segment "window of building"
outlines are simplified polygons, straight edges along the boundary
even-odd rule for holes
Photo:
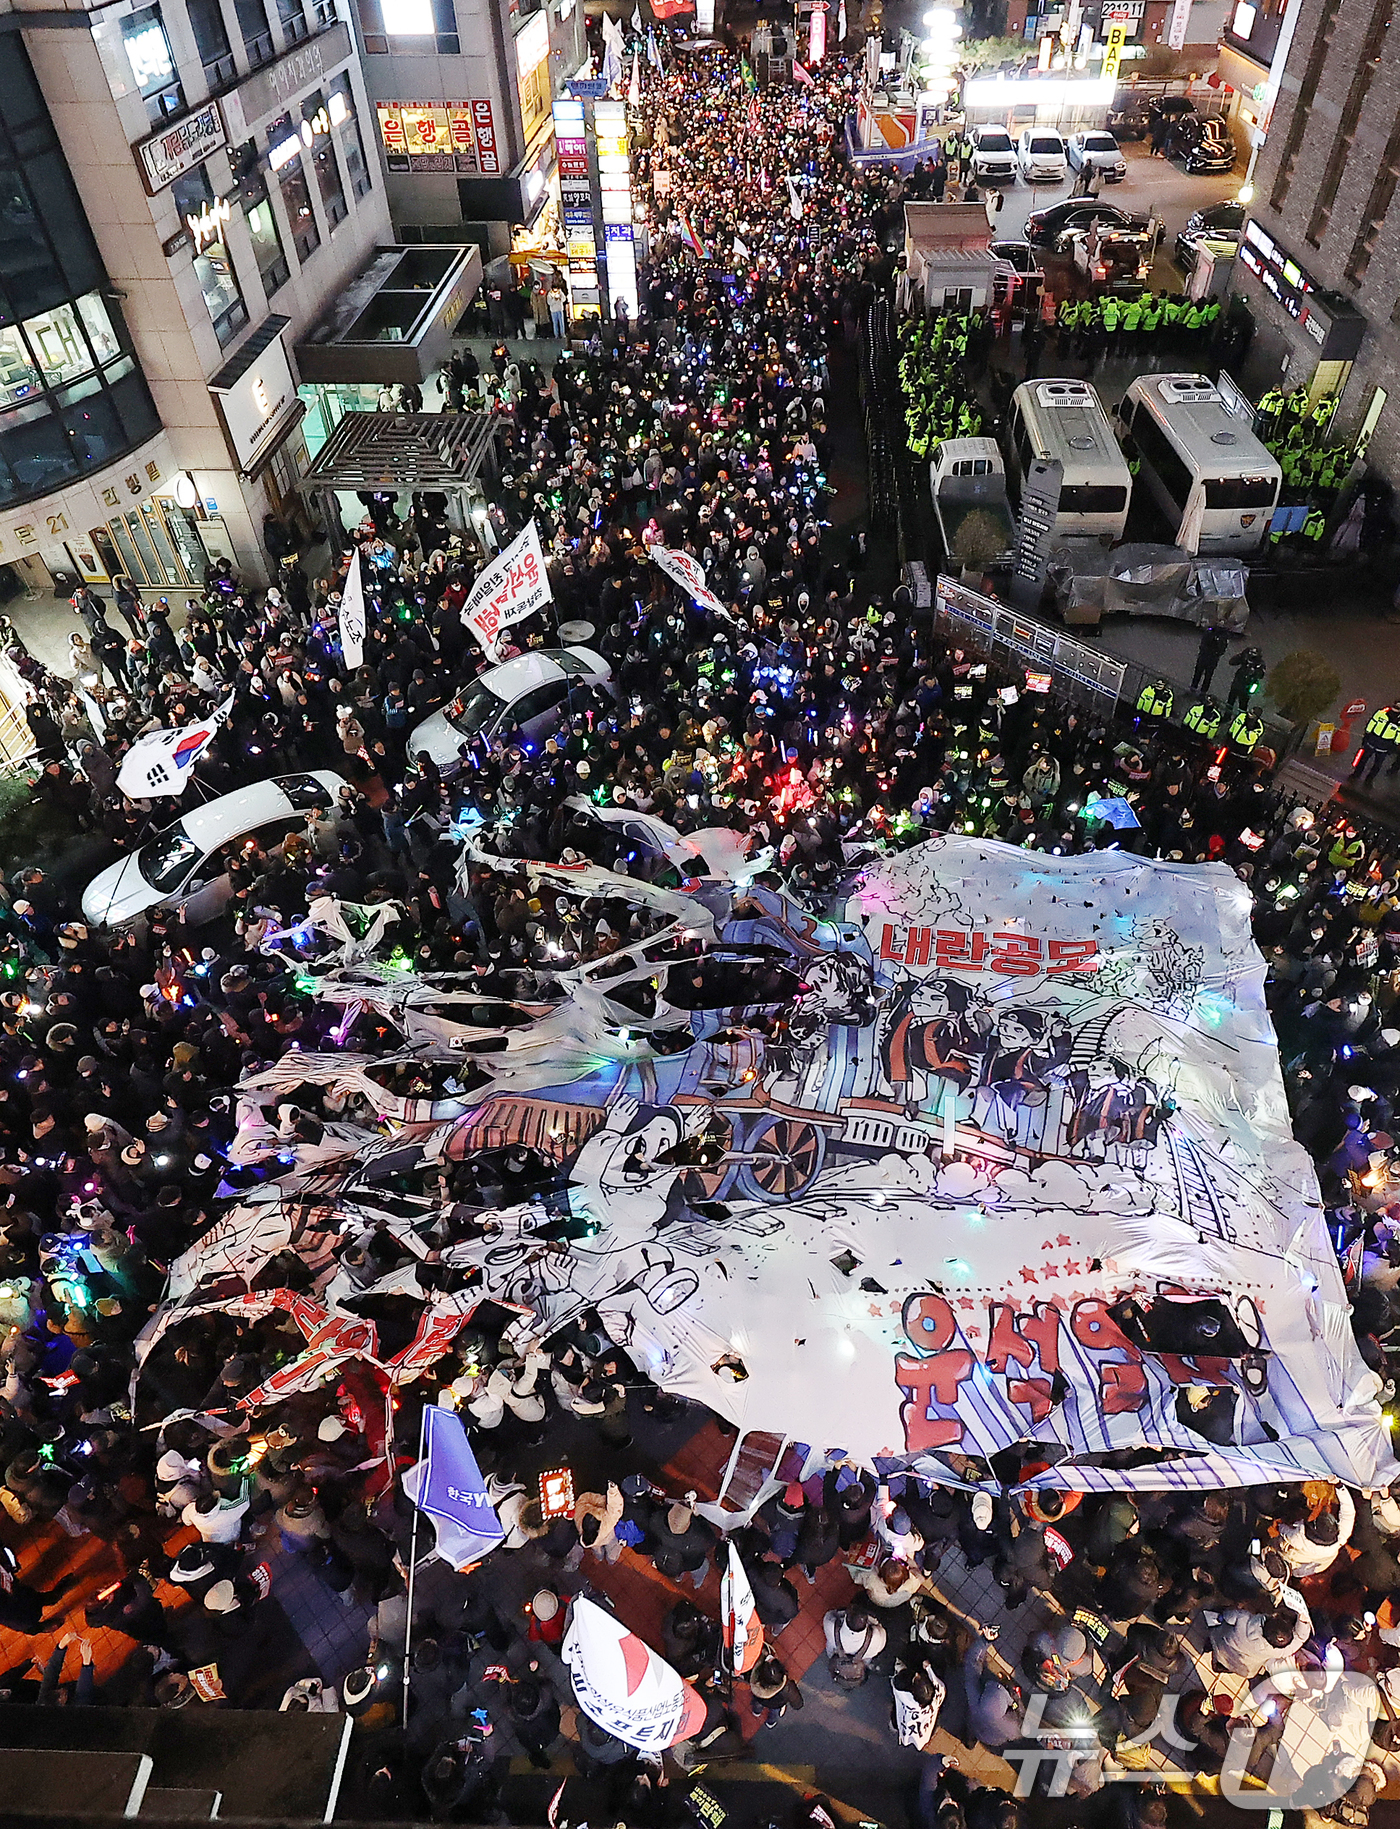
[[[273,40],[263,0],[234,0],[236,16],[250,66],[254,69],[271,60],[274,54]]]
[[[269,198],[265,191],[261,197],[252,201],[244,200],[244,216],[265,294],[269,299],[290,278],[290,269],[283,250],[279,231]]]
[[[1394,9],[1394,0],[1378,0],[1371,17],[1360,55],[1353,70],[1346,99],[1339,118],[1331,150],[1320,182],[1306,233],[1310,243],[1317,248],[1326,233],[1342,177],[1353,157],[1356,133],[1372,82],[1379,67]]]
[[[188,0],[188,17],[210,90],[220,88],[232,81],[236,73],[232,51],[219,0]]]
[[[330,115],[320,90],[302,100],[302,140],[308,145],[327,222],[332,230],[347,217],[348,211],[334,146],[335,138]]]
[[[16,34],[0,64],[0,386],[0,506],[15,506],[111,462],[160,429],[147,384],[129,351],[127,334],[22,41]]]
[[[523,132],[527,144],[549,114],[553,103],[549,63],[549,26],[547,12],[533,14],[516,36],[514,43]]]
[[[328,112],[332,125],[338,133],[341,153],[351,188],[357,198],[367,195],[372,187],[372,178],[354,105],[354,98],[348,73],[343,73],[333,84],[328,100]]]
[[[299,261],[304,264],[319,247],[321,239],[302,158],[302,137],[288,112],[272,123],[268,130],[269,162],[278,179],[284,206]]]
[[[395,41],[407,38],[430,41],[438,56],[461,55],[454,0],[358,0],[360,22],[367,54],[387,55]]]
[[[78,321],[72,306],[64,304],[24,321],[23,331],[43,377],[50,385],[70,379],[94,367],[94,360],[79,329]]]
[[[217,198],[202,164],[176,180],[171,189],[182,219],[195,241],[194,267],[209,316],[221,345],[228,343],[249,320],[228,249],[223,226],[230,210],[226,199]]]
[[[308,35],[308,27],[302,0],[277,0],[277,11],[286,41],[290,44],[297,42]]]
[[[145,102],[149,120],[154,124],[184,111],[185,103],[159,6],[150,6],[128,16],[122,23],[123,43],[134,80]]]
[[[17,326],[0,330],[0,407],[7,407],[32,397],[41,386],[40,374]]]

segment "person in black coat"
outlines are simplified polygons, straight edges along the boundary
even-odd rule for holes
[[[800,1565],[809,1583],[815,1584],[816,1570],[835,1558],[841,1546],[839,1526],[836,1515],[822,1506],[809,1505],[798,1530],[794,1561]]]
[[[795,1589],[785,1578],[781,1565],[771,1561],[745,1558],[745,1567],[749,1577],[759,1618],[765,1629],[775,1634],[780,1633],[798,1614],[801,1604]]]
[[[674,1504],[663,1514],[659,1513],[651,1528],[658,1547],[651,1554],[658,1572],[672,1579],[678,1579],[682,1574],[689,1575],[697,1588],[703,1584],[708,1569],[710,1552],[718,1539],[716,1530],[683,1504]]]
[[[76,1577],[67,1576],[47,1590],[39,1590],[15,1580],[8,1591],[0,1591],[0,1627],[28,1635],[54,1630],[62,1615],[56,1613],[49,1621],[44,1619],[45,1610],[75,1583]]]
[[[876,1479],[869,1473],[833,1467],[825,1475],[823,1481],[823,1508],[836,1519],[840,1547],[847,1550],[862,1541],[870,1529],[871,1508],[878,1489]],[[844,1486],[840,1483],[844,1472],[847,1482]]]
[[[561,1717],[558,1701],[550,1690],[532,1678],[525,1678],[512,1685],[508,1701],[510,1724],[529,1756],[532,1765],[542,1769],[547,1768],[550,1762],[547,1749],[559,1736]]]

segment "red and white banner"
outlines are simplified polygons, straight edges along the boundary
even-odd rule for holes
[[[450,1349],[456,1335],[471,1317],[477,1305],[474,1299],[469,1307],[456,1311],[442,1309],[424,1312],[413,1340],[397,1355],[386,1363],[386,1369],[396,1381],[425,1370]]]
[[[537,523],[532,519],[528,527],[480,574],[461,613],[462,624],[471,631],[489,658],[495,659],[502,630],[535,612],[553,598],[540,543]]]
[[[706,1704],[675,1670],[603,1608],[581,1596],[574,1601],[570,1624],[559,1653],[569,1669],[575,1698],[583,1714],[614,1736],[639,1750],[659,1751],[695,1734],[706,1720]]]
[[[650,548],[650,556],[666,574],[685,589],[695,602],[715,613],[727,616],[731,613],[725,604],[708,588],[706,573],[698,561],[690,553],[657,545]]]
[[[363,664],[366,629],[366,615],[360,555],[357,548],[352,550],[347,576],[344,584],[338,616],[338,628],[343,660],[347,670],[357,669]]]
[[[728,1561],[721,1585],[721,1619],[724,1643],[733,1674],[742,1675],[756,1664],[764,1643],[764,1631],[757,1614],[756,1604],[749,1579],[732,1542],[728,1548]]]

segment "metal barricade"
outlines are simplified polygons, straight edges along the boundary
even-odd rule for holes
[[[1111,712],[1122,696],[1129,664],[1011,609],[947,576],[939,575],[936,585],[935,625],[942,634],[963,639],[987,654],[1014,656],[1031,669],[1050,673],[1053,683],[1072,700]]]

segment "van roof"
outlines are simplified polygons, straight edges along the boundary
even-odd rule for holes
[[[1233,414],[1215,383],[1200,375],[1170,374],[1139,377],[1127,390],[1128,396],[1145,402],[1162,425],[1170,430],[1185,451],[1195,460],[1224,474],[1274,474],[1279,466],[1246,421]]]
[[[1058,459],[1076,470],[1111,470],[1115,476],[1127,476],[1126,464],[1096,390],[1085,381],[1068,378],[1053,378],[1020,384],[1012,398],[1018,406],[1036,457],[1044,461]]]

